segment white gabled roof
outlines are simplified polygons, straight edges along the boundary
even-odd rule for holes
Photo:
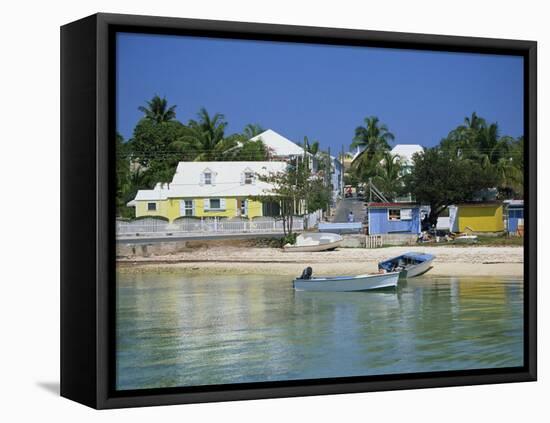
[[[398,144],[391,150],[391,154],[400,156],[401,162],[407,165],[412,165],[412,156],[416,153],[420,153],[424,151],[423,146],[416,144]]]
[[[274,156],[289,156],[304,155],[304,149],[292,141],[286,138],[274,131],[269,129],[254,137],[250,139],[254,141],[261,139],[264,144],[272,151]]]
[[[286,171],[287,163],[277,161],[249,161],[243,162],[227,161],[225,162],[179,162],[176,172],[170,184],[157,184],[153,190],[140,190],[133,201],[128,204],[138,201],[156,201],[171,198],[232,197],[263,195],[268,194],[272,186],[257,179],[251,184],[244,184],[244,172],[250,172],[261,175]],[[212,173],[212,184],[205,184],[201,176],[206,170]]]
[[[412,157],[415,153],[424,151],[423,146],[416,144],[397,144],[391,149],[390,153],[393,155],[398,155],[402,163],[406,165],[412,165]],[[358,148],[352,158],[352,162],[356,160],[364,151],[364,148]],[[381,164],[383,161],[381,159]]]

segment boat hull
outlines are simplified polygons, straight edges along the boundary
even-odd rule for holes
[[[419,264],[415,265],[412,265],[400,273],[400,277],[405,278],[410,278],[418,276],[423,274],[427,272],[431,269],[432,265],[433,259],[432,260],[428,260]]]
[[[378,263],[379,269],[387,271],[399,271],[401,279],[416,277],[425,273],[431,269],[435,256],[431,254],[409,252]]]
[[[308,280],[298,279],[294,279],[294,289],[297,291],[336,292],[366,291],[387,288],[393,288],[397,287],[399,276],[399,272],[392,272],[370,275],[362,275],[351,277],[327,278],[313,278]]]
[[[473,235],[474,236],[464,236],[456,237],[453,242],[459,244],[471,244],[479,242],[477,236]]]
[[[333,242],[324,244],[313,245],[301,246],[295,246],[291,245],[282,247],[285,252],[316,252],[333,250],[341,245],[342,241]]]

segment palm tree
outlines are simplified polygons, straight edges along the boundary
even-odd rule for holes
[[[176,117],[175,108],[178,106],[174,105],[169,107],[168,106],[166,98],[161,98],[156,94],[151,100],[146,102],[148,106],[141,106],[137,109],[145,114],[145,118],[153,121],[157,123],[167,122],[172,120]]]
[[[401,179],[403,167],[399,155],[394,155],[389,152],[382,153],[382,159],[378,164],[375,171],[376,173],[372,179],[374,183],[385,195],[385,196],[391,200],[395,199],[400,190],[402,183]]]
[[[198,114],[198,119],[189,121],[187,126],[183,130],[183,135],[172,143],[172,147],[186,153],[186,160],[191,156],[197,161],[205,161],[218,159],[225,151],[235,147],[238,143],[239,137],[235,136],[225,138],[225,130],[227,123],[223,114],[217,113],[211,116],[205,108],[201,108]]]
[[[486,126],[486,122],[485,119],[479,117],[476,113],[477,112],[473,112],[470,117],[465,117],[463,126],[464,128],[476,131],[480,130],[481,128]]]
[[[247,124],[244,129],[243,132],[243,137],[248,140],[264,132],[265,131],[260,124]]]
[[[320,146],[319,141],[314,141],[310,143],[308,138],[306,135],[304,138],[304,146],[305,151],[306,151],[314,156],[319,152],[319,148]]]
[[[385,151],[390,150],[389,142],[394,140],[394,135],[390,132],[385,124],[380,124],[378,117],[373,116],[364,118],[365,126],[358,126],[355,130],[355,134],[351,148],[362,148],[369,161],[378,156]]]

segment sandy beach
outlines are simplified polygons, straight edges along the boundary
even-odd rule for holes
[[[226,247],[200,248],[168,255],[158,255],[146,257],[118,258],[117,267],[120,272],[196,272],[244,274],[275,274],[294,276],[299,275],[305,266],[311,265],[315,273],[325,275],[356,274],[376,271],[378,261],[410,251],[426,252],[437,256],[429,275],[440,276],[500,276],[523,277],[523,247],[499,247],[479,246],[457,247],[390,247],[377,249],[343,248],[334,251],[314,253],[287,253],[275,248],[258,248]]]

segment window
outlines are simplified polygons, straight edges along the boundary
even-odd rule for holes
[[[248,201],[245,199],[243,199],[239,201],[240,211],[241,216],[247,216],[248,214]]]
[[[412,220],[412,209],[401,209],[401,220]]]
[[[244,175],[244,183],[247,184],[252,184],[254,181],[254,174],[251,172],[245,172]]]
[[[393,221],[397,221],[401,220],[401,210],[399,209],[389,209],[388,212],[388,220]]]
[[[263,202],[262,205],[262,215],[264,216],[275,217],[280,216],[280,207],[279,203],[275,202]]]
[[[412,220],[412,209],[401,209],[398,208],[394,209],[388,209],[388,221],[392,221]]]
[[[184,200],[184,211],[183,215],[186,216],[193,216],[194,214],[193,200]]]
[[[212,174],[209,172],[205,172],[204,175],[204,184],[209,185],[213,184],[212,183]]]
[[[210,199],[210,209],[221,209],[221,203],[220,199]]]
[[[155,211],[157,210],[156,203],[152,202],[148,203],[147,204],[147,210],[150,211]]]

